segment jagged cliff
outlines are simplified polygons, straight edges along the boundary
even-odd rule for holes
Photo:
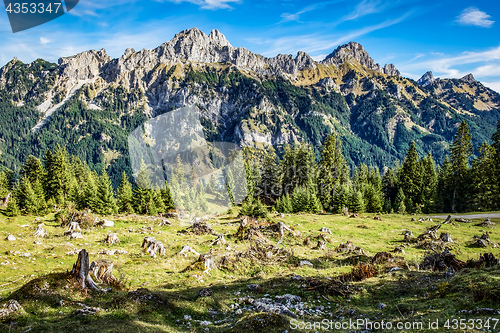
[[[94,166],[107,165],[121,169],[126,168],[128,155],[125,139],[129,132],[150,117],[187,105],[197,105],[207,135],[212,139],[234,141],[244,146],[258,147],[272,145],[277,148],[296,141],[307,141],[318,147],[326,136],[334,130],[343,140],[344,150],[349,161],[354,164],[362,162],[383,166],[403,157],[410,142],[415,140],[421,153],[431,151],[440,161],[459,123],[464,119],[469,122],[477,143],[489,139],[499,115],[500,95],[482,85],[469,75],[461,79],[435,79],[429,71],[418,82],[402,77],[393,64],[379,66],[359,43],[352,42],[338,47],[322,61],[316,61],[304,52],[267,58],[243,48],[233,47],[221,32],[214,30],[208,35],[195,28],[177,33],[173,39],[152,50],[127,49],[119,59],[111,59],[104,50],[83,52],[74,56],[61,58],[57,65],[38,60],[28,65],[14,59],[0,70],[0,115],[9,121],[21,116],[21,121],[1,133],[0,158],[5,165],[13,168],[30,153],[38,155],[46,148],[57,143],[68,145],[71,152],[81,155]]]

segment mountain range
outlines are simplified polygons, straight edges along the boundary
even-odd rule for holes
[[[442,161],[459,124],[464,120],[468,123],[475,147],[490,139],[500,115],[500,94],[484,86],[470,74],[460,79],[436,79],[430,71],[417,81],[403,77],[393,64],[381,66],[372,59],[362,45],[352,42],[338,47],[322,61],[316,61],[304,52],[267,58],[243,48],[233,47],[221,32],[214,30],[208,35],[195,28],[177,33],[173,39],[152,50],[127,49],[119,59],[113,59],[103,50],[93,50],[62,58],[56,64],[40,59],[26,65],[15,58],[0,69],[0,118],[3,125],[0,131],[0,164],[16,171],[29,154],[41,157],[46,149],[59,144],[97,169],[107,166],[115,184],[123,171],[131,172],[126,138],[132,131],[150,118],[187,105],[196,105],[208,140],[234,142],[247,147],[263,148],[273,146],[279,152],[286,143],[309,142],[318,150],[326,136],[334,131],[341,138],[345,157],[352,166],[361,163],[376,165],[382,168],[404,158],[411,141],[415,141],[419,154],[431,152],[438,162]]]

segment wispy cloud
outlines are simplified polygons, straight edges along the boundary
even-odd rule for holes
[[[46,45],[51,42],[48,38],[42,37],[40,37],[40,42],[42,45]]]
[[[233,9],[233,8],[230,4],[234,3],[238,4],[242,2],[241,0],[168,0],[168,1],[176,3],[181,3],[185,2],[192,3],[196,5],[200,6],[201,9],[213,10],[222,9]]]
[[[471,72],[478,76],[484,76],[482,77],[500,75],[500,53],[500,46],[492,49],[481,52],[466,52],[458,56],[442,56],[438,58],[415,63],[406,65],[404,65],[403,70],[407,72],[432,70],[433,72],[446,75],[448,77],[459,77]],[[479,66],[473,70],[462,70],[460,67],[471,64],[479,64]]]
[[[282,20],[280,23],[292,21],[299,21],[302,14],[319,9],[320,9],[331,4],[342,2],[346,1],[345,0],[342,0],[338,1],[328,1],[310,5],[306,7],[295,13],[285,13],[281,14]]]
[[[385,21],[378,24],[369,26],[342,34],[336,34],[322,35],[318,34],[298,35],[276,38],[277,39],[267,38],[254,38],[248,39],[249,42],[260,45],[266,45],[268,46],[267,50],[263,52],[263,55],[268,56],[274,56],[279,53],[295,53],[300,50],[310,53],[315,57],[317,57],[317,53],[324,51],[332,51],[333,49],[341,44],[370,33],[396,24],[401,22],[411,15],[411,11],[395,19]]]
[[[456,22],[462,25],[469,26],[475,26],[479,27],[488,28],[492,27],[495,21],[488,19],[492,17],[491,16],[480,10],[475,7],[471,7],[464,9],[462,13],[457,17]]]
[[[346,16],[342,19],[342,22],[352,20],[368,15],[382,11],[386,6],[385,4],[381,4],[381,0],[364,0],[361,2],[356,6],[354,11]]]

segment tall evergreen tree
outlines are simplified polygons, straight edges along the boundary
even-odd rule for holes
[[[324,207],[330,211],[334,210],[334,197],[336,192],[335,189],[342,185],[345,185],[348,181],[349,177],[347,164],[341,149],[340,139],[336,138],[335,134],[330,134],[325,140],[321,152],[321,157],[318,168],[318,180],[317,184],[319,196]]]
[[[479,149],[480,156],[474,160],[471,172],[472,174],[472,182],[473,192],[470,209],[475,210],[483,211],[496,209],[498,206],[498,185],[497,180],[498,170],[496,164],[496,155],[495,148],[484,142]]]
[[[408,210],[413,211],[417,204],[421,203],[422,173],[422,166],[419,162],[419,156],[414,142],[412,141],[411,145],[400,170],[398,176],[399,187],[402,189],[406,199],[405,205]]]
[[[434,203],[435,193],[437,189],[438,177],[436,169],[436,165],[431,153],[430,153],[421,160],[422,176],[421,198],[421,202],[423,206],[426,213],[431,212],[434,208]]]
[[[151,186],[150,173],[146,165],[142,159],[141,161],[140,168],[137,175],[136,180],[136,185],[134,189],[133,188],[135,202],[135,206],[134,208],[137,213],[144,214],[156,214],[156,209],[154,201],[154,195]]]
[[[165,205],[165,210],[173,210],[175,209],[175,205],[169,186],[167,181],[165,184],[165,188],[161,189],[161,197],[163,201],[164,207]],[[203,197],[206,200],[204,192],[203,193]]]
[[[3,171],[1,171],[0,174],[0,197],[4,198],[8,195],[9,191],[9,180],[7,174]]]
[[[66,150],[57,145],[53,153],[49,150],[46,151],[45,160],[46,178],[45,183],[47,196],[55,201],[55,203],[60,204],[64,203],[69,190],[71,174],[69,167],[68,155]]]
[[[117,190],[117,208],[120,213],[125,213],[129,214],[134,212],[133,205],[134,201],[132,187],[125,172],[123,172],[120,184]]]
[[[107,173],[103,168],[101,176],[97,185],[97,213],[105,215],[109,215],[117,212],[117,208],[113,193],[113,189]]]
[[[272,148],[270,151],[265,154],[263,160],[262,164],[261,179],[261,191],[263,196],[275,199],[280,197],[282,195],[281,172],[279,161],[275,152]]]
[[[471,190],[470,181],[470,173],[469,160],[473,153],[473,147],[471,141],[471,136],[467,125],[465,121],[462,122],[456,133],[452,144],[450,147],[450,151],[451,155],[450,160],[452,167],[453,176],[452,177],[453,190],[452,211],[463,211],[467,209],[467,203],[470,197]]]
[[[398,190],[398,182],[396,174],[392,169],[387,169],[382,179],[382,189],[384,196],[384,210],[389,214],[392,209],[393,205],[395,201]]]

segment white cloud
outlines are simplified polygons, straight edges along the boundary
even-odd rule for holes
[[[234,8],[230,6],[230,3],[234,3],[238,4],[241,3],[241,0],[168,0],[168,1],[176,3],[180,3],[187,2],[192,3],[198,5],[202,9],[212,10],[221,9],[232,9]]]
[[[461,55],[457,56],[443,56],[436,59],[428,60],[416,63],[405,65],[401,68],[405,71],[409,72],[418,71],[426,71],[431,70],[436,73],[443,74],[449,77],[460,77],[472,71],[470,70],[461,70],[457,68],[466,65],[475,64],[479,63],[481,66],[475,69],[485,76],[487,76],[488,72],[495,69],[497,73],[500,71],[496,70],[500,64],[500,47],[481,52],[465,52]],[[491,75],[489,76],[495,76],[495,74]],[[475,73],[474,69],[472,72]]]
[[[44,37],[40,37],[40,42],[42,45],[46,45],[52,41],[50,40],[49,39]]]
[[[489,28],[493,25],[495,21],[488,19],[492,17],[491,16],[480,10],[474,7],[469,7],[464,10],[457,18],[456,22],[462,25],[471,26],[476,26],[480,27]]]
[[[482,81],[482,84],[487,87],[491,89],[496,91],[496,92],[500,93],[500,81],[492,82],[486,82]]]

